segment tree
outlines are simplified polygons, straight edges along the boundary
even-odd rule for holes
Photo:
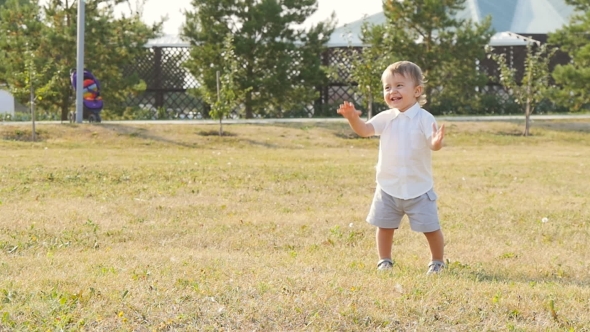
[[[41,8],[35,0],[23,5],[24,0],[8,0],[6,4],[0,8],[0,31],[7,31],[7,34],[0,35],[0,49],[4,54],[5,60],[0,63],[0,80],[4,80],[10,86],[20,87],[24,84],[13,73],[23,72],[24,62],[21,55],[25,50],[25,41],[28,41],[34,51],[34,57],[38,68],[47,68],[43,81],[55,81],[53,87],[55,93],[39,101],[39,105],[48,110],[61,113],[61,119],[66,120],[70,106],[74,104],[73,91],[70,81],[70,70],[76,68],[76,51],[77,11],[74,0],[50,0]],[[115,18],[114,7],[124,0],[87,0],[86,7],[85,67],[91,70],[101,81],[102,94],[106,105],[116,105],[127,98],[139,81],[137,75],[124,75],[123,68],[146,50],[143,45],[161,30],[161,22],[150,26],[142,23],[138,14]]]
[[[33,142],[36,138],[35,121],[34,103],[54,94],[53,87],[55,83],[55,78],[48,82],[43,80],[48,67],[37,69],[35,62],[34,54],[27,42],[27,51],[22,55],[24,59],[24,71],[15,73],[12,74],[20,81],[24,82],[24,86],[20,88],[15,86],[11,86],[11,93],[18,98],[22,100],[28,95],[30,104],[32,128],[32,136]]]
[[[523,135],[527,137],[530,133],[530,115],[534,112],[535,108],[542,100],[547,98],[549,86],[549,76],[550,78],[549,63],[551,58],[557,49],[548,49],[547,44],[541,45],[529,42],[527,48],[523,78],[520,84],[516,81],[516,70],[507,64],[505,54],[497,54],[491,53],[491,48],[488,48],[490,57],[497,62],[500,72],[500,83],[504,86],[507,91],[510,91],[515,100],[523,109],[525,116],[525,129]]]
[[[590,96],[588,92],[590,89],[590,0],[568,0],[567,2],[576,8],[577,14],[573,15],[568,25],[557,31],[549,35],[549,43],[557,46],[571,57],[571,63],[563,65],[557,65],[554,69],[552,75],[555,81],[560,87],[555,98],[557,102],[568,106],[573,111],[579,111],[586,107],[590,104]]]
[[[464,8],[465,0],[385,0],[384,11],[387,21],[382,25],[375,25],[363,32],[362,40],[382,54],[392,54],[395,58],[412,61],[421,67],[427,82],[425,90],[431,112],[440,114],[443,104],[452,104],[455,112],[467,112],[477,98],[476,88],[485,86],[488,78],[477,70],[477,61],[485,57],[485,48],[492,35],[490,18],[480,24],[467,20],[458,19],[455,14]]]
[[[241,90],[236,83],[236,78],[243,74],[243,70],[235,56],[232,36],[229,34],[225,37],[222,55],[223,63],[223,72],[217,78],[217,87],[216,91],[209,90],[207,86],[203,85],[196,91],[191,92],[198,97],[202,97],[211,107],[210,115],[214,119],[218,119],[220,124],[219,135],[223,136],[223,129],[222,120],[229,115],[231,111],[235,109],[243,100],[246,94],[251,89]]]
[[[30,4],[31,2],[31,0],[19,0],[19,3],[22,4]],[[0,0],[0,7],[1,7],[9,1],[7,0]]]
[[[27,51],[21,55],[23,58],[24,66],[23,71],[13,73],[13,77],[18,81],[23,83],[23,85],[15,85],[11,86],[11,92],[17,99],[22,100],[32,97],[31,102],[40,101],[54,95],[53,87],[56,82],[56,77],[49,81],[45,81],[46,73],[49,69],[49,67],[46,63],[44,68],[37,68],[37,66],[34,52],[27,47]]]
[[[9,89],[21,103],[34,102],[30,96],[32,84],[45,86],[47,81],[42,75],[47,72],[46,61],[36,56],[36,51],[40,44],[39,39],[44,26],[40,23],[39,7],[36,2],[17,0],[8,0],[0,9],[0,31],[5,31],[0,36],[0,82],[6,83]],[[40,74],[33,68],[44,68]],[[12,7],[18,10],[11,11]]]
[[[282,116],[283,112],[303,104],[310,104],[319,96],[315,88],[326,83],[326,75],[321,69],[321,54],[333,29],[333,21],[322,22],[307,29],[295,27],[302,24],[317,8],[316,0],[192,0],[193,11],[185,11],[186,19],[182,29],[182,35],[188,38],[192,45],[191,60],[185,65],[201,85],[205,85],[210,90],[214,90],[216,85],[216,71],[222,71],[222,58],[223,40],[228,33],[234,36],[235,54],[244,71],[244,75],[236,78],[236,84],[242,91],[251,88],[246,94],[244,102],[246,118],[251,118],[255,115],[266,116],[270,115]]]

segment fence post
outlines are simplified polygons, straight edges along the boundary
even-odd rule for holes
[[[322,89],[321,98],[322,110],[324,113],[327,106],[330,102],[330,96],[329,94],[331,83],[332,85],[331,78],[327,83]],[[327,48],[322,54],[322,63],[325,67],[329,67],[331,65],[330,60],[330,48]]]
[[[160,108],[164,107],[164,99],[161,80],[162,76],[162,47],[154,47],[154,55],[155,77],[154,81],[155,99],[155,107]]]

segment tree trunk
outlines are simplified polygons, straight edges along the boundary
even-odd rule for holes
[[[530,120],[530,100],[528,97],[527,100],[525,111],[525,125],[524,136],[529,136]]]
[[[246,93],[245,100],[245,115],[246,119],[250,119],[253,118],[252,96],[252,90],[251,90]],[[252,59],[248,59],[247,62],[246,75],[246,79],[250,81],[254,78],[252,64],[254,60]]]
[[[252,92],[248,92],[246,93],[245,104],[245,115],[246,119],[249,119],[253,118],[252,101]]]
[[[69,4],[68,0],[65,1],[66,15],[66,26],[69,27],[71,26],[70,23],[69,5]]]
[[[68,121],[69,105],[69,103],[66,96],[66,98],[63,100],[62,101],[60,106],[61,110],[61,121]]]
[[[216,74],[216,78],[217,96],[217,100],[219,103],[220,99],[220,71],[217,71]],[[223,136],[223,129],[222,122],[223,114],[220,114],[219,121],[219,135],[220,137]]]
[[[35,104],[34,100],[35,98],[33,85],[32,81],[32,77],[30,83],[30,107],[31,111],[32,129],[32,140],[36,142],[36,132],[35,115],[35,111],[34,104]]]
[[[529,68],[528,77],[527,88],[526,92],[527,98],[525,110],[525,127],[524,136],[529,136],[530,125],[531,103],[531,83],[532,69],[532,64],[530,64],[528,70]]]
[[[370,91],[370,87],[369,90],[368,106],[367,113],[367,120],[369,120],[372,118],[373,114],[373,96],[371,92]]]

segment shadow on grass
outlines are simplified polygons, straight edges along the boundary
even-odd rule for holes
[[[323,122],[322,121],[310,122],[305,122],[275,122],[271,123],[259,124],[257,125],[264,126],[281,127],[286,128],[307,130],[315,128],[319,128],[331,130],[336,130],[341,128],[348,127],[348,124],[344,123],[340,123],[327,121]]]
[[[196,142],[192,143],[184,141],[180,141],[171,139],[151,133],[148,129],[116,124],[101,124],[102,127],[113,132],[118,135],[123,135],[148,140],[190,148],[198,147]],[[260,146],[273,149],[279,148],[279,146],[271,143],[258,141],[245,138],[239,139],[237,134],[226,131],[224,131],[221,137],[231,139],[231,142],[238,143],[242,143],[255,146]],[[219,130],[209,130],[205,131],[199,131],[196,135],[204,137],[210,137],[212,138],[219,137]]]
[[[262,142],[250,139],[244,138],[237,140],[240,142],[246,143],[246,144],[254,146],[259,146],[271,149],[275,149],[280,148],[280,146],[266,142]],[[220,137],[219,133],[219,130],[210,130],[206,131],[201,131],[197,134],[201,136]],[[224,130],[222,135],[221,137],[237,137],[238,135]]]
[[[121,135],[159,142],[169,144],[176,145],[189,148],[194,148],[195,144],[174,140],[160,136],[154,135],[149,132],[148,129],[142,128],[133,127],[124,125],[116,124],[101,124],[100,126],[117,134],[117,135]]]
[[[345,139],[365,139],[359,136],[350,129],[348,123],[321,122],[316,122],[312,123],[274,123],[270,125],[277,127],[282,127],[291,129],[295,129],[308,130],[316,128],[326,130],[332,133],[335,137]]]
[[[344,139],[367,139],[363,137],[362,137],[351,131],[352,132],[347,132],[341,131],[339,132],[335,132],[334,135],[336,137]]]
[[[3,132],[2,139],[9,141],[28,142],[33,142],[32,131],[33,130],[29,129],[24,130],[22,129],[16,128],[12,130],[7,130]],[[35,130],[35,142],[41,142],[45,140],[45,132],[43,131]]]
[[[497,136],[519,137],[524,137],[523,131],[519,130],[513,130],[509,131],[501,131],[496,133]],[[534,133],[530,132],[529,135],[530,136],[534,136]]]
[[[535,123],[535,127],[552,130],[566,132],[573,132],[590,133],[590,122],[544,122],[540,123]]]
[[[536,129],[540,129],[552,131],[566,132],[575,133],[573,132],[582,133],[590,133],[590,122],[569,122],[553,121],[549,122],[543,121],[541,122],[536,122],[531,125],[529,136],[535,136],[535,134],[540,135],[537,133],[535,133]],[[501,131],[494,134],[500,136],[511,136],[513,137],[524,136],[524,125],[522,128],[510,130]]]
[[[282,148],[282,147],[278,145],[265,142],[256,141],[251,139],[242,139],[241,142],[244,142],[250,145],[255,146],[266,147],[264,148],[275,149]]]
[[[543,133],[536,132],[538,129],[568,133],[590,133],[590,122],[537,122],[532,124],[530,129],[529,136],[543,136]],[[501,131],[496,133],[497,136],[520,137],[524,137],[524,125],[522,129],[517,129]]]
[[[218,130],[211,130],[207,131],[201,131],[197,134],[201,136],[205,136],[230,137],[234,137],[238,135],[225,131],[223,131],[222,135],[220,135]]]
[[[510,275],[478,270],[480,271],[469,271],[457,272],[458,275],[465,275],[474,280],[481,282],[494,282],[509,283],[513,282],[533,284],[549,284],[547,283],[572,286],[587,287],[590,283],[590,277],[578,279],[566,276],[562,277],[556,275],[548,276]]]

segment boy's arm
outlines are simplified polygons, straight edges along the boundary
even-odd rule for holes
[[[440,150],[443,146],[443,142],[445,130],[444,125],[445,124],[441,125],[437,130],[436,125],[436,123],[432,123],[432,134],[430,142],[430,148],[432,151],[436,151]]]
[[[356,134],[362,137],[366,137],[373,136],[375,132],[372,124],[368,124],[361,119],[360,118],[361,111],[356,110],[353,104],[349,102],[344,102],[337,111],[337,113],[345,117],[348,121],[351,127]]]

